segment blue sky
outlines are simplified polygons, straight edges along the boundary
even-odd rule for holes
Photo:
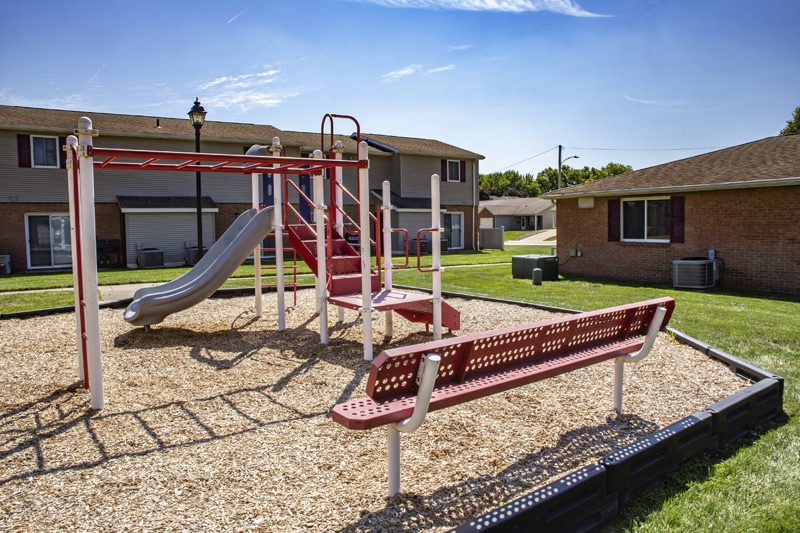
[[[317,132],[324,113],[350,114],[358,118],[365,132],[438,139],[485,155],[480,172],[510,169],[532,173],[557,164],[555,145],[565,145],[564,157],[578,154],[577,166],[602,166],[611,161],[628,164],[637,169],[777,134],[800,103],[800,40],[797,36],[800,2],[789,0],[233,0],[224,1],[112,0],[65,3],[33,0],[6,4],[0,22],[0,104],[184,118],[198,96],[213,120],[270,124],[282,129]],[[349,134],[350,124],[337,122],[337,132]]]

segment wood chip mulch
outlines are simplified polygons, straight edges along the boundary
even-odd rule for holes
[[[385,430],[349,431],[329,419],[332,405],[364,394],[368,363],[363,360],[359,315],[347,310],[344,324],[336,324],[336,309],[330,307],[330,345],[320,345],[312,291],[300,291],[298,305],[287,313],[287,331],[277,331],[275,294],[265,295],[265,317],[255,318],[253,298],[214,299],[172,316],[147,332],[123,322],[121,310],[101,310],[106,407],[96,412],[89,410],[89,392],[78,386],[74,315],[68,314],[0,322],[0,386],[0,531],[82,530],[93,531],[191,530],[268,531],[445,531],[511,500],[727,396],[747,385],[723,366],[662,333],[650,358],[626,366],[624,414],[618,417],[612,406],[613,361],[431,414],[419,431],[402,437],[402,493],[387,499],[387,447]],[[462,312],[462,334],[552,318],[552,313],[506,304],[454,299],[447,301]],[[374,333],[380,349],[431,340],[423,326],[395,317],[395,338],[384,341],[384,318],[376,312]]]

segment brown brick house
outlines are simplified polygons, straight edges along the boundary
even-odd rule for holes
[[[800,135],[773,137],[548,193],[542,197],[556,200],[558,207],[558,251],[561,273],[652,282],[673,282],[674,261],[689,258],[708,258],[711,250],[719,272],[719,283],[727,288],[800,294]]]

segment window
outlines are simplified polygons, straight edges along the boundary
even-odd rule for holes
[[[460,161],[447,160],[447,181],[452,182],[456,182],[460,181]]]
[[[58,168],[59,162],[58,137],[51,137],[31,136],[31,144],[33,167]]]
[[[441,171],[440,176],[442,181],[451,182],[466,182],[466,161],[441,159]]]
[[[71,246],[69,214],[26,214],[26,229],[28,245],[28,268],[42,268],[63,267],[71,265]]]
[[[622,211],[621,215],[622,221],[622,241],[642,242],[646,241],[657,242],[670,242],[670,200],[666,198],[655,198],[651,199],[633,199],[621,201]]]

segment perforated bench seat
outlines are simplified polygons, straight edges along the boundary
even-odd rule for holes
[[[652,317],[658,306],[668,310],[661,327],[666,327],[674,307],[674,299],[662,298],[523,325],[383,351],[372,363],[367,385],[367,397],[342,403],[333,408],[332,419],[350,429],[368,429],[397,422],[409,417],[414,409],[418,389],[417,380],[421,358],[428,354],[439,354],[441,360],[428,412],[465,402],[635,352],[641,348]]]
[[[576,351],[565,355],[558,355],[541,359],[535,363],[525,364],[488,373],[461,383],[448,383],[435,388],[430,401],[429,412],[455,405],[511,389],[634,352],[643,346],[643,338],[636,338]],[[409,393],[377,401],[367,397],[340,404],[334,407],[332,414],[333,419],[347,428],[364,430],[398,422],[411,416],[416,402],[416,395]],[[414,381],[415,374],[410,371],[405,378]],[[386,383],[390,386],[394,383]]]
[[[411,433],[420,427],[428,412],[459,404],[608,360],[614,359],[614,408],[621,413],[624,361],[638,361],[650,351],[659,329],[666,328],[676,303],[670,298],[662,298],[519,326],[383,351],[372,363],[366,389],[368,397],[337,404],[332,411],[332,419],[347,428],[365,430],[382,426],[387,427],[389,497],[400,492],[400,433]]]

